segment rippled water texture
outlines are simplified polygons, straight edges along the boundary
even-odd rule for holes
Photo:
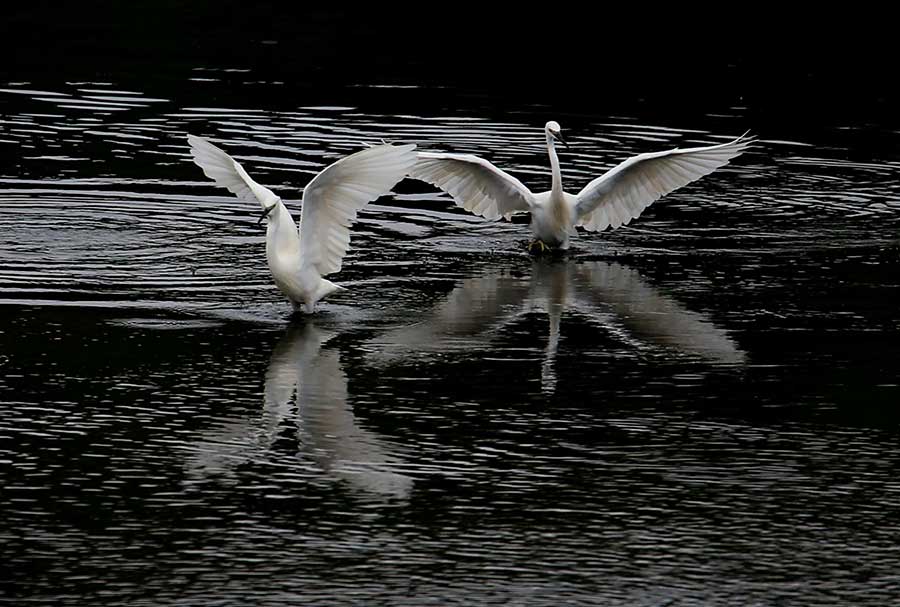
[[[725,141],[752,127],[740,108],[689,123],[691,131],[621,116],[549,115],[545,107],[523,106],[498,118],[474,101],[424,103],[417,88],[358,88],[356,105],[306,105],[249,73],[196,69],[175,89],[122,90],[115,82],[68,82],[48,90],[23,81],[0,85],[0,146],[15,157],[0,168],[0,538],[6,597],[17,604],[692,605],[891,604],[900,593],[900,447],[898,441],[900,185],[897,158],[859,152],[860,132],[836,129],[816,144],[763,133],[759,145],[731,165],[657,203],[629,227],[612,233],[581,235],[563,260],[534,260],[523,252],[528,225],[482,222],[423,184],[407,183],[362,211],[339,282],[350,291],[325,301],[312,319],[290,319],[290,306],[270,282],[256,209],[216,188],[189,160],[186,132],[210,137],[236,156],[255,178],[283,196],[297,217],[302,188],[321,167],[380,138],[486,156],[538,191],[550,185],[541,127],[550,117],[562,122],[573,147],[562,151],[564,180],[573,191],[631,153]],[[260,104],[232,89],[235,82],[252,85]],[[880,133],[896,150],[897,132]]]

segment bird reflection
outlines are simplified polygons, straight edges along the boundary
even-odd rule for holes
[[[554,262],[535,260],[529,276],[513,276],[506,270],[486,276],[464,280],[421,322],[390,331],[370,341],[369,348],[376,363],[389,363],[407,358],[476,350],[508,324],[526,313],[545,312],[549,319],[549,333],[542,357],[541,373],[543,391],[554,392],[556,385],[555,361],[563,328],[563,314],[570,311],[604,330],[623,345],[640,351],[661,346],[717,364],[739,365],[745,362],[745,354],[724,330],[715,325],[701,313],[691,311],[647,283],[635,270],[614,262]]]
[[[220,422],[219,428],[211,432],[196,446],[187,465],[190,477],[215,478],[223,482],[238,482],[236,467],[250,462],[281,458],[272,447],[282,434],[286,422],[295,421],[302,459],[315,464],[314,468],[323,471],[327,476],[344,481],[355,490],[387,497],[408,498],[414,480],[391,469],[403,462],[394,449],[376,434],[360,427],[348,402],[347,381],[337,349],[324,347],[333,336],[319,330],[312,321],[290,326],[273,351],[265,378],[263,410],[257,416]]]

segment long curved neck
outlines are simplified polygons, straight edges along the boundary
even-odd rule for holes
[[[563,191],[562,184],[561,171],[559,162],[552,136],[548,132],[546,137],[548,152],[550,160],[552,175],[552,185],[551,192],[556,195],[561,195]]]
[[[287,208],[286,208],[280,200],[276,203],[279,207],[274,209],[268,220],[267,231],[267,251],[284,258],[295,256],[299,258],[299,237],[297,228]]]

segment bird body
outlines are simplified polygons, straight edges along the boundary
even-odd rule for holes
[[[574,234],[573,217],[575,199],[573,195],[561,191],[556,193],[552,190],[534,195],[535,203],[531,210],[531,229],[535,238],[546,245],[563,249],[568,248],[570,234]]]
[[[194,162],[203,169],[206,175],[242,199],[258,201],[264,211],[260,219],[267,218],[266,259],[275,284],[289,299],[295,310],[312,313],[317,302],[334,291],[344,289],[323,277],[341,270],[342,260],[349,246],[349,228],[360,208],[388,192],[395,184],[404,178],[416,160],[415,145],[394,146],[389,144],[371,147],[341,159],[323,170],[304,189],[299,231],[283,201],[269,189],[255,182],[240,164],[223,151],[203,138],[188,135]]]
[[[490,220],[508,219],[516,212],[531,212],[531,232],[539,244],[568,249],[570,236],[580,227],[588,231],[614,230],[636,218],[657,199],[717,169],[745,151],[754,139],[743,136],[725,144],[641,154],[628,159],[591,182],[576,195],[563,191],[561,168],[555,145],[556,140],[565,145],[558,122],[550,121],[544,126],[552,177],[551,191],[534,194],[517,179],[485,160],[473,155],[422,152],[410,175],[446,191],[460,207]]]
[[[289,299],[296,308],[302,308],[305,313],[313,313],[315,303],[335,291],[343,288],[320,276],[312,264],[305,263],[301,251],[301,243],[297,228],[287,207],[279,199],[276,208],[269,212],[266,239],[266,254],[267,262],[275,284]]]

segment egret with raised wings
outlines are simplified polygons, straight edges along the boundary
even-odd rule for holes
[[[552,174],[552,188],[547,192],[533,193],[517,179],[480,157],[462,154],[419,152],[417,162],[409,176],[436,186],[449,194],[460,207],[490,220],[508,219],[516,212],[531,212],[531,228],[534,238],[528,249],[536,247],[543,251],[551,247],[566,249],[577,225],[593,232],[619,228],[637,217],[651,204],[663,196],[716,170],[745,151],[754,139],[744,136],[724,144],[640,154],[626,160],[589,183],[577,194],[566,193],[563,189],[559,159],[555,147],[555,141],[565,144],[559,123],[550,120],[544,127]]]
[[[415,145],[382,145],[370,147],[339,160],[324,169],[309,182],[303,193],[299,231],[290,213],[279,196],[250,178],[241,165],[222,150],[201,137],[188,135],[193,160],[207,176],[242,199],[259,203],[263,210],[260,220],[267,217],[266,253],[268,265],[276,285],[290,300],[295,310],[312,313],[317,302],[332,292],[343,288],[322,277],[340,271],[343,259],[349,247],[350,236],[349,229],[359,210],[367,203],[387,193],[394,185],[405,177],[416,161]]]

